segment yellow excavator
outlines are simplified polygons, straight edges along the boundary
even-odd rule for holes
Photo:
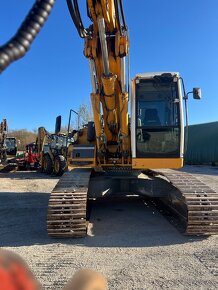
[[[208,235],[218,233],[218,223],[217,206],[218,196],[216,192],[193,176],[173,169],[178,169],[183,166],[184,146],[184,124],[183,101],[186,105],[188,95],[185,91],[184,81],[177,72],[157,72],[137,74],[131,82],[131,94],[129,94],[128,83],[128,73],[129,34],[124,15],[122,0],[87,0],[87,14],[91,22],[89,28],[84,27],[80,12],[78,1],[67,0],[69,11],[80,37],[84,39],[84,54],[89,62],[92,87],[91,98],[94,120],[95,135],[93,132],[93,125],[87,126],[79,135],[76,142],[68,151],[68,164],[70,171],[64,174],[52,192],[49,203],[47,227],[49,236],[60,237],[80,237],[86,235],[87,224],[86,219],[87,203],[88,199],[95,199],[110,196],[117,196],[128,193],[132,193],[160,200],[181,219],[185,234]],[[201,91],[198,87],[191,92],[196,100],[201,98]],[[131,114],[129,114],[129,100],[131,109]]]
[[[80,37],[84,39],[84,54],[89,62],[92,87],[91,98],[94,120],[82,129],[78,130],[76,141],[68,148],[67,157],[69,171],[63,174],[50,196],[48,211],[47,229],[50,236],[57,237],[85,237],[87,229],[87,202],[91,199],[95,199],[110,196],[118,196],[129,193],[148,197],[159,200],[178,216],[182,223],[185,234],[194,235],[209,235],[218,233],[218,195],[215,191],[192,175],[176,170],[183,166],[184,146],[185,141],[184,120],[187,115],[186,105],[188,94],[192,93],[195,99],[201,99],[201,90],[197,87],[190,92],[186,93],[183,80],[177,72],[158,72],[137,74],[133,79],[129,89],[129,58],[129,36],[121,0],[87,0],[87,14],[91,22],[89,27],[85,28],[81,17],[79,5],[77,0],[67,0],[68,9]],[[36,5],[47,4],[36,11],[41,13],[41,23],[49,15],[45,9],[51,8],[55,1],[49,0],[45,1],[39,0]],[[8,56],[2,59],[0,50],[0,69],[2,60],[6,58],[3,69],[8,65],[8,59],[13,62],[10,52],[10,45],[3,51]],[[32,26],[31,15],[24,27]],[[22,32],[19,43],[23,44],[23,38],[27,39],[26,35]],[[34,16],[34,22],[39,19]],[[185,109],[183,113],[183,102]]]

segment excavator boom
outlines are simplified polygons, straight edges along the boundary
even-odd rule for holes
[[[103,0],[99,1],[87,0],[87,14],[91,21],[91,25],[85,29],[80,15],[78,1],[67,0],[68,7],[72,18],[80,36],[85,39],[84,50],[84,55],[89,59],[92,88],[91,99],[94,117],[98,155],[98,163],[103,165],[108,164],[130,164],[130,145],[128,115],[128,97],[126,79],[126,60],[129,50],[129,43],[128,30],[126,24],[121,0]],[[100,116],[103,115],[103,122]]]

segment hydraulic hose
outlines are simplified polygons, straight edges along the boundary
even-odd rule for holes
[[[81,17],[79,9],[78,1],[76,0],[66,0],[67,2],[68,9],[71,17],[74,23],[80,37],[83,38],[87,37],[88,33],[86,29],[84,27]]]
[[[29,49],[33,41],[36,37],[40,31],[47,19],[55,3],[55,0],[36,0],[34,4],[23,22],[17,32],[7,43],[0,47],[0,74],[14,61],[19,59],[23,57]]]

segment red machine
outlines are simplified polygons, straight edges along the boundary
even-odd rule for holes
[[[32,169],[37,169],[39,166],[39,156],[38,156],[36,143],[32,142],[34,143],[27,144],[26,147],[26,151],[19,157],[17,159],[18,168],[21,169],[27,169],[25,170]]]

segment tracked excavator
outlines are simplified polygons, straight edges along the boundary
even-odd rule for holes
[[[49,235],[55,237],[85,237],[87,228],[87,202],[91,199],[95,199],[110,196],[118,196],[129,192],[159,200],[168,206],[173,213],[178,216],[183,226],[184,233],[190,235],[210,235],[218,233],[218,195],[215,191],[193,176],[177,170],[183,166],[184,144],[184,119],[183,115],[187,116],[187,110],[183,111],[183,103],[186,104],[189,93],[193,93],[194,98],[198,99],[202,96],[199,88],[194,88],[192,92],[186,93],[183,80],[178,72],[163,72],[138,74],[132,79],[130,90],[128,85],[129,47],[129,35],[121,0],[87,0],[87,14],[91,22],[89,27],[85,29],[80,12],[80,8],[77,0],[67,0],[68,9],[80,37],[84,39],[84,55],[89,60],[92,88],[91,98],[94,120],[94,126],[92,122],[78,133],[75,143],[68,147],[68,161],[69,171],[62,176],[51,194],[49,201],[47,227]],[[2,71],[14,60],[24,55],[47,17],[55,2],[51,0],[43,1],[38,0],[15,36],[4,46],[0,48],[0,70]]]
[[[218,194],[212,189],[191,175],[177,170],[183,166],[184,143],[184,133],[183,100],[186,105],[188,95],[185,91],[184,81],[177,72],[138,73],[131,82],[131,96],[130,100],[131,114],[129,116],[128,64],[129,42],[129,34],[124,15],[122,0],[87,0],[87,14],[91,22],[89,28],[84,27],[80,12],[78,1],[67,0],[69,11],[76,28],[80,37],[84,39],[84,54],[89,62],[92,87],[91,99],[94,119],[95,136],[92,132],[93,128],[89,126],[78,138],[76,143],[68,151],[68,163],[71,167],[70,171],[64,174],[52,192],[49,203],[47,227],[49,236],[60,237],[82,237],[86,235],[87,221],[86,223],[87,200],[132,193],[160,200],[168,206],[180,219],[185,233],[192,235],[209,235],[218,233]],[[200,99],[202,91],[198,88],[194,88],[192,92],[195,99]]]

